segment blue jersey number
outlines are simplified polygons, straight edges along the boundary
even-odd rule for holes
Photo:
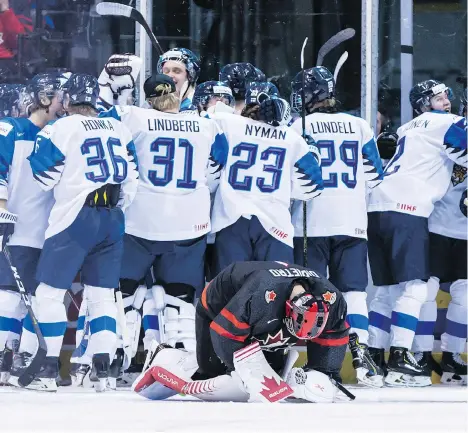
[[[81,151],[83,155],[87,155],[91,153],[91,149],[95,147],[95,156],[91,156],[87,158],[87,163],[89,167],[99,166],[99,175],[92,172],[85,173],[86,178],[96,183],[100,182],[104,183],[109,179],[110,175],[109,165],[101,138],[90,138],[85,140],[81,147]],[[114,147],[121,147],[122,145],[119,139],[110,136],[106,143],[114,173],[113,175],[113,179],[116,183],[120,183],[127,178],[127,161],[122,156],[114,154]]]
[[[402,137],[398,142],[398,145],[396,151],[394,155],[385,168],[384,175],[384,176],[388,176],[393,174],[397,172],[400,168],[400,165],[395,163],[401,158],[402,154],[403,155],[405,147],[405,141],[406,137]]]
[[[233,148],[232,156],[241,156],[244,152],[245,159],[237,161],[230,167],[228,179],[229,184],[236,190],[251,191],[253,179],[253,176],[243,176],[243,179],[239,179],[239,171],[249,169],[256,163],[258,152],[258,145],[251,143],[242,142]],[[256,185],[261,192],[268,193],[273,192],[279,188],[281,180],[282,170],[285,161],[286,149],[275,147],[269,147],[260,154],[260,161],[267,161],[273,154],[274,158],[274,164],[263,164],[263,171],[272,175],[269,183],[263,176],[256,179]]]
[[[354,189],[357,183],[356,175],[358,164],[358,149],[359,143],[356,141],[343,141],[339,147],[339,156],[343,163],[352,170],[352,173],[341,173],[340,179],[345,186],[349,188]],[[321,154],[321,168],[331,167],[336,160],[335,143],[331,140],[320,140],[315,143]],[[338,186],[339,173],[335,172],[328,172],[328,179],[323,176],[324,186],[326,188],[337,188]]]
[[[164,154],[154,156],[153,163],[162,167],[163,174],[159,176],[157,170],[149,170],[148,177],[151,182],[154,186],[159,186],[163,187],[167,185],[173,180],[174,172],[174,160],[176,145],[176,139],[160,137],[151,143],[150,151],[155,152],[161,152]],[[194,149],[192,144],[186,139],[178,139],[178,147],[185,149],[184,170],[182,178],[177,180],[177,188],[192,189],[196,188],[197,182],[192,179],[193,161],[193,157]]]

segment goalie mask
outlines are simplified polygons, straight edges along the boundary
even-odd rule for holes
[[[286,301],[286,313],[284,321],[289,332],[298,338],[304,340],[310,340],[318,337],[323,331],[327,322],[329,314],[329,307],[327,303],[323,301],[322,297],[313,295],[309,293],[302,293],[291,299]]]

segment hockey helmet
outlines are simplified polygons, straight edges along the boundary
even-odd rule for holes
[[[301,112],[302,108],[302,88],[304,84],[305,108],[307,112],[311,112],[313,106],[317,103],[335,96],[335,81],[333,76],[327,68],[320,66],[304,70],[304,78],[302,70],[296,75],[291,84],[292,91],[291,96],[291,107],[297,112]]]
[[[447,92],[447,97],[451,100],[453,99],[453,95],[452,90],[443,83],[437,80],[431,79],[419,83],[412,87],[409,95],[409,99],[413,109],[418,114],[422,114],[425,108],[431,108],[431,98],[443,92]]]
[[[329,315],[329,306],[320,295],[315,295],[304,292],[291,299],[286,301],[286,313],[284,321],[288,331],[299,339],[310,340],[320,336],[326,325]]]
[[[216,97],[220,97],[225,98],[228,102],[229,106],[233,107],[235,102],[233,97],[231,88],[224,82],[218,81],[207,81],[197,86],[193,95],[192,102],[195,106],[200,107],[204,110],[211,98]]]
[[[246,91],[245,100],[245,105],[255,105],[260,104],[264,101],[271,98],[275,97],[279,97],[279,92],[277,88],[273,83],[267,82],[254,82],[249,84]]]
[[[69,105],[89,105],[95,108],[99,97],[99,86],[97,78],[88,74],[74,73],[69,78],[63,89],[65,94],[69,95]]]
[[[227,83],[231,89],[234,97],[237,100],[244,100],[249,83],[256,82],[265,81],[265,75],[262,71],[255,67],[250,63],[242,62],[244,63],[234,63],[225,65],[221,70],[219,76],[219,80]]]
[[[184,48],[173,48],[160,56],[157,65],[157,70],[158,74],[162,74],[164,64],[168,61],[172,61],[180,63],[184,65],[186,69],[187,73],[187,77],[189,84],[195,84],[198,80],[200,73],[200,60],[191,50]]]

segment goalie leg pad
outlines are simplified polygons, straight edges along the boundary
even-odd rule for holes
[[[290,385],[294,392],[293,396],[298,399],[300,399],[315,403],[331,403],[335,401],[337,390],[336,386],[332,384],[328,376],[320,372],[314,370],[310,370],[306,372],[301,368],[293,368],[286,382]]]

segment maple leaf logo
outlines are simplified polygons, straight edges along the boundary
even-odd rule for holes
[[[272,290],[270,291],[266,291],[265,294],[265,299],[267,303],[273,302],[276,298],[277,297],[276,293]]]
[[[269,349],[276,348],[287,345],[287,343],[290,338],[291,337],[283,337],[283,331],[281,328],[276,334],[272,336],[272,335],[268,334],[265,340],[253,337],[253,338],[257,340],[262,348],[263,349]]]
[[[264,398],[270,402],[275,402],[283,399],[287,397],[293,393],[292,388],[285,382],[280,379],[278,384],[274,377],[269,378],[264,375],[264,381],[260,383],[265,387],[260,393]]]
[[[330,304],[333,304],[336,300],[336,296],[337,298],[336,292],[334,292],[326,291],[322,296],[323,299]]]

